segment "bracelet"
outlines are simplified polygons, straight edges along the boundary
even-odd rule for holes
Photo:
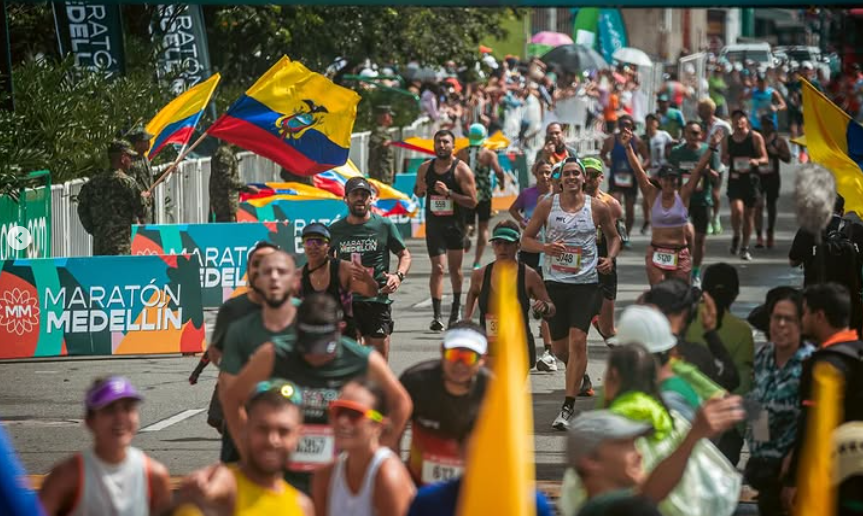
[[[405,274],[402,272],[397,270],[396,275],[399,279],[400,282],[403,282],[405,278]]]

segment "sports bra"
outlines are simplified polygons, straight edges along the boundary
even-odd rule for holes
[[[661,196],[657,196],[651,209],[651,226],[655,228],[676,228],[685,226],[688,222],[688,211],[681,198],[679,193],[675,192],[674,197],[674,202],[671,208],[666,210],[663,206]]]

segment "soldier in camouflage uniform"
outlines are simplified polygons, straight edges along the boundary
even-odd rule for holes
[[[135,180],[142,191],[146,191],[150,188],[154,181],[154,175],[152,167],[146,154],[149,150],[150,146],[150,141],[154,136],[146,130],[143,125],[138,125],[129,132],[127,137],[137,155],[132,160],[132,164],[130,168],[129,175]],[[142,223],[152,223],[154,218],[152,198],[148,197],[145,212],[145,216]]]
[[[369,142],[369,155],[367,172],[370,177],[389,185],[393,184],[395,169],[395,149],[391,146],[392,140],[387,129],[393,124],[393,117],[394,113],[389,106],[375,106],[377,125],[371,134]]]
[[[89,180],[78,193],[78,215],[85,230],[93,236],[93,255],[127,255],[131,253],[131,225],[136,224],[143,218],[147,195],[140,188],[134,179],[128,175],[133,159],[137,154],[128,141],[113,141],[108,148],[110,163],[110,169]]]
[[[244,184],[240,181],[238,169],[238,161],[230,145],[223,140],[211,158],[211,170],[209,186],[210,208],[216,222],[236,222],[236,217],[239,205],[239,192],[255,193],[259,191],[256,187]]]

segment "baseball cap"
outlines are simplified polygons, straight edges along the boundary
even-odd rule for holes
[[[138,154],[133,148],[131,144],[126,140],[113,140],[108,146],[108,154],[110,155],[120,153],[125,153],[131,156],[137,156]]]
[[[680,176],[681,174],[678,168],[669,164],[663,164],[659,169],[657,173],[658,177],[662,178],[672,176]]]
[[[583,413],[570,422],[567,445],[569,465],[574,466],[578,464],[582,458],[592,455],[604,441],[631,439],[650,435],[653,431],[653,427],[648,423],[637,422],[607,410],[596,410]]]
[[[669,97],[666,93],[662,93],[657,96],[657,100],[666,102],[669,101]]]
[[[142,397],[127,378],[119,376],[111,376],[101,382],[97,383],[88,390],[85,397],[85,405],[87,409],[92,411],[99,410],[118,400],[125,399],[131,399],[142,401]]]
[[[650,290],[646,292],[643,298],[644,303],[656,306],[663,314],[673,314],[678,313],[689,307],[700,299],[701,292],[698,288],[693,288],[684,281],[678,278],[670,278],[654,285]]]
[[[858,421],[845,423],[834,430],[832,438],[833,442],[833,451],[835,455],[833,480],[834,484],[838,484],[852,477],[859,477],[863,476],[863,430],[863,422]]]
[[[601,174],[604,170],[604,166],[603,162],[599,159],[594,157],[586,157],[582,159],[582,163],[586,172],[588,170],[593,170],[597,171]]]
[[[482,334],[475,330],[468,328],[457,328],[449,330],[444,334],[443,345],[444,349],[455,349],[459,348],[472,350],[481,355],[486,355],[488,348],[487,338]]]
[[[708,293],[715,298],[729,299],[733,300],[739,293],[739,278],[736,270],[732,265],[722,262],[711,265],[707,268],[704,273],[702,285],[702,290]]]
[[[650,353],[662,353],[671,349],[676,346],[677,340],[672,331],[667,317],[658,310],[652,307],[641,305],[633,305],[628,307],[623,311],[617,324],[617,340],[622,344],[638,343],[644,345]]]
[[[329,240],[331,239],[331,235],[328,229],[324,224],[317,222],[308,225],[303,228],[301,236],[304,238],[308,236],[314,235],[321,236]]]
[[[316,293],[306,297],[301,304],[297,312],[297,334],[296,347],[302,354],[321,355],[333,355],[338,349],[341,339],[339,324],[343,318],[342,310],[338,302],[328,294]]]
[[[477,146],[482,144],[485,140],[487,136],[487,129],[482,124],[477,123],[470,125],[468,134],[469,144],[472,146]]]
[[[346,182],[345,187],[345,195],[349,194],[353,191],[358,189],[362,189],[368,191],[371,195],[374,191],[369,183],[364,177],[356,176],[351,178]]]
[[[520,238],[519,231],[510,227],[503,226],[495,228],[489,241],[499,240],[514,243],[519,242]]]
[[[814,66],[812,62],[810,61],[803,61],[802,64],[802,68],[808,70],[813,70],[814,68]]]

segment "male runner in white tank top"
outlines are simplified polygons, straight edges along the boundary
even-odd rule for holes
[[[529,252],[544,252],[546,256],[544,276],[549,295],[557,310],[549,323],[554,352],[566,365],[566,381],[565,400],[561,411],[551,426],[558,430],[566,430],[574,414],[574,403],[587,367],[587,335],[593,317],[598,314],[601,306],[601,295],[598,273],[607,274],[612,271],[613,261],[620,249],[621,241],[609,207],[605,203],[595,202],[583,191],[585,171],[581,161],[568,157],[561,165],[561,193],[552,195],[540,201],[522,236],[522,248]],[[596,228],[600,228],[607,241],[608,252],[606,257],[599,257],[596,242]],[[543,225],[546,229],[545,245],[536,238]]]
[[[94,439],[93,449],[74,455],[55,466],[42,485],[39,496],[47,515],[98,516],[144,516],[161,513],[170,503],[172,497],[167,469],[160,463],[150,458],[140,450],[130,445],[139,426],[138,405],[143,398],[126,378],[114,376],[95,381],[86,394],[86,425]]]

